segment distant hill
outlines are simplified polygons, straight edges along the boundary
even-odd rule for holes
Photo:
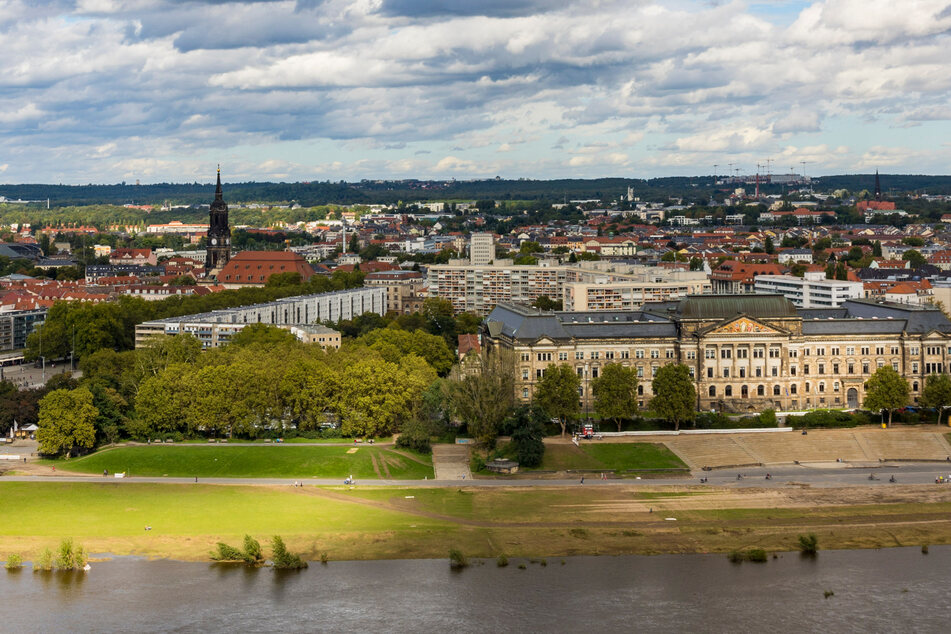
[[[645,180],[620,178],[541,180],[422,181],[416,180],[385,181],[288,183],[253,182],[225,184],[226,200],[236,202],[262,201],[275,202],[296,201],[302,205],[412,202],[430,200],[523,200],[556,202],[581,199],[598,199],[608,202],[620,199],[630,186],[642,200],[657,200],[671,197],[684,198],[686,202],[706,200],[712,192],[712,175],[692,177],[670,177]],[[77,186],[38,184],[0,185],[0,195],[10,199],[49,201],[55,207],[97,204],[160,204],[166,201],[176,204],[199,204],[211,202],[214,192],[213,184],[164,183],[144,185],[120,184],[110,185],[81,185]],[[951,194],[951,176],[880,174],[883,191],[891,195],[911,193]],[[846,189],[853,192],[874,189],[874,174],[824,176],[814,180],[816,190]],[[781,185],[763,185],[760,189],[765,193],[782,193]],[[733,186],[717,188],[727,190]]]

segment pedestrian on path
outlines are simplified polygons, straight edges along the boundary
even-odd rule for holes
[[[584,483],[584,476],[582,476],[580,482],[581,485],[585,484]]]

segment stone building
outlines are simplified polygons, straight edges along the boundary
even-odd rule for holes
[[[618,363],[635,368],[640,379],[638,391],[641,406],[651,399],[651,379],[659,367],[673,362],[687,365],[696,383],[698,409],[744,412],[773,408],[781,410],[861,407],[865,396],[864,384],[877,369],[888,364],[908,379],[913,401],[920,396],[926,375],[951,371],[951,322],[937,308],[883,303],[867,300],[849,300],[837,309],[797,309],[788,299],[777,295],[708,295],[646,305],[638,311],[572,312],[545,312],[521,305],[506,303],[496,307],[482,325],[484,349],[502,348],[514,351],[517,365],[517,396],[526,401],[532,398],[535,386],[550,365],[569,363],[582,379],[581,403],[591,400],[590,384],[605,364]]]

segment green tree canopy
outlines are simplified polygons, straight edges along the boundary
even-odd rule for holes
[[[299,341],[289,330],[275,326],[261,323],[254,323],[244,327],[231,338],[230,345],[243,346],[257,345],[267,347],[281,347],[297,345]]]
[[[888,425],[892,423],[892,415],[895,410],[907,405],[910,391],[907,381],[895,370],[890,366],[884,366],[877,369],[865,384],[866,390],[865,407],[873,411],[880,411],[884,410],[888,412]]]
[[[600,376],[592,381],[592,390],[594,398],[594,409],[598,416],[604,419],[610,419],[614,421],[620,433],[623,419],[632,417],[637,409],[637,390],[638,380],[635,369],[626,367],[616,363],[610,363],[601,368]]]
[[[90,448],[94,446],[96,433],[94,423],[99,413],[93,402],[93,394],[87,389],[82,387],[72,390],[54,390],[41,399],[40,404],[37,436],[40,452],[50,455],[68,454],[78,448]]]
[[[941,415],[947,409],[951,408],[951,377],[947,374],[932,374],[926,377],[926,381],[920,401],[921,405],[925,407],[935,407],[939,412],[939,425]]]
[[[427,333],[422,330],[408,331],[391,328],[381,328],[369,332],[356,339],[355,343],[364,345],[381,353],[384,359],[391,362],[396,362],[404,356],[414,354],[426,360],[440,376],[444,376],[449,372],[456,358],[443,337]]]
[[[690,375],[688,366],[681,364],[669,364],[658,369],[652,381],[653,398],[650,402],[650,407],[659,415],[666,420],[673,423],[675,430],[679,430],[680,423],[693,420],[696,412],[696,393],[693,380]]]
[[[543,377],[536,387],[536,401],[549,416],[558,419],[564,438],[569,422],[577,419],[580,413],[579,394],[580,378],[572,367],[566,364],[561,364],[548,367]]]
[[[502,423],[514,407],[515,389],[514,377],[515,369],[512,354],[507,352],[488,352],[477,358],[477,368],[464,372],[457,366],[450,381],[448,403],[451,410],[457,417],[467,424],[469,431],[483,446],[494,447]]]

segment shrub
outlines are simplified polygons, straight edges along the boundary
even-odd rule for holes
[[[815,534],[811,533],[807,535],[798,535],[798,543],[801,553],[805,555],[816,555],[818,548],[818,540]]]
[[[73,543],[71,538],[62,539],[59,549],[55,564],[57,569],[64,570],[73,570],[75,567],[75,559],[73,549]]]
[[[9,556],[4,567],[8,570],[18,570],[22,568],[22,559],[20,555],[14,553]]]
[[[217,542],[217,551],[211,554],[211,558],[216,561],[244,561],[244,555],[240,550],[222,542]]]
[[[288,552],[282,538],[276,535],[271,538],[273,566],[277,569],[291,569],[295,570],[307,568],[308,564],[299,555]]]
[[[430,454],[432,451],[431,443],[429,437],[409,431],[400,434],[396,442],[396,447],[399,448],[409,449],[424,454]]]
[[[34,563],[33,568],[34,572],[39,571],[50,571],[53,567],[53,553],[49,548],[45,548],[40,554]]]
[[[792,416],[788,418],[789,424],[796,429],[809,428],[842,428],[866,425],[871,422],[868,416],[862,412],[849,413],[836,410],[817,410],[801,416]]]
[[[244,550],[243,557],[246,563],[254,565],[258,565],[264,561],[264,558],[262,554],[260,543],[255,539],[249,535],[245,535],[244,540]]]
[[[763,549],[750,549],[747,553],[747,559],[752,562],[762,563],[767,561],[768,557],[766,551]]]
[[[727,557],[730,562],[735,563],[742,563],[745,557],[741,551],[735,550],[728,553]]]
[[[457,569],[466,568],[469,564],[468,558],[458,549],[452,547],[449,551],[449,556],[450,568]]]
[[[83,545],[79,544],[74,550],[74,564],[76,569],[84,569],[88,562],[88,555]]]
[[[500,554],[497,558],[496,563],[497,561],[497,567],[505,567],[509,565],[508,557],[504,554]]]
[[[485,458],[474,452],[470,460],[470,468],[473,473],[481,472],[485,470]]]
[[[777,424],[777,420],[775,410],[771,409],[765,409],[759,416],[759,421],[760,426],[765,427],[775,427]]]
[[[328,558],[328,554],[325,552],[321,552],[320,555],[320,563],[323,565],[327,565],[329,559]]]
[[[921,546],[921,553],[924,554],[928,554],[929,552],[929,546],[926,544],[925,544]]]

